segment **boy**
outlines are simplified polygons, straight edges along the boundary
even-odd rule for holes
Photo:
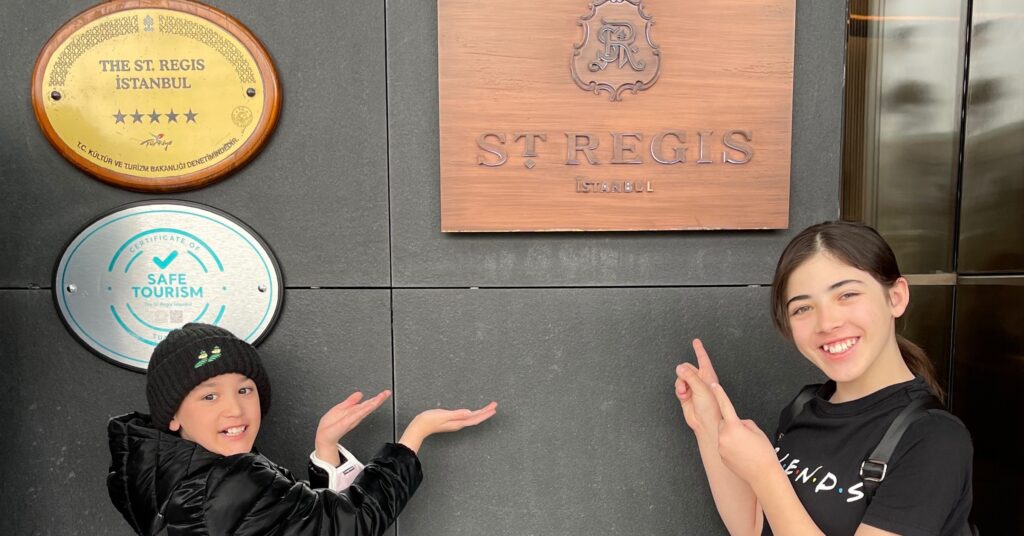
[[[495,402],[478,410],[430,410],[415,416],[398,444],[386,444],[365,468],[336,442],[388,398],[387,390],[362,403],[358,392],[328,411],[320,421],[310,465],[310,481],[318,490],[296,481],[288,471],[252,450],[263,417],[270,408],[271,385],[255,348],[220,327],[193,323],[173,331],[155,348],[149,364],[146,389],[151,415],[133,413],[111,419],[107,428],[112,459],[107,485],[112,502],[138,534],[258,535],[262,534],[363,536],[382,534],[393,522],[423,479],[417,452],[424,439],[434,433],[452,431],[477,424],[495,415]]]

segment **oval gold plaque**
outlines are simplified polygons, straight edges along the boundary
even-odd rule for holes
[[[224,177],[250,160],[262,147],[275,126],[280,108],[280,91],[276,73],[269,55],[254,35],[234,18],[209,6],[186,0],[111,0],[88,9],[62,26],[43,48],[34,68],[32,83],[33,110],[46,137],[67,160],[101,180],[127,189],[149,192],[167,192],[194,189]]]

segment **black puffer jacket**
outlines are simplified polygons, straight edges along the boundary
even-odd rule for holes
[[[196,444],[154,429],[147,414],[132,413],[109,420],[108,432],[112,461],[107,483],[112,502],[136,532],[143,535],[278,535],[359,536],[384,534],[422,481],[421,465],[413,452],[399,444],[387,444],[366,467],[350,488],[341,494],[327,489],[312,489],[305,483],[295,481],[289,472],[256,452],[225,457],[210,452]]]

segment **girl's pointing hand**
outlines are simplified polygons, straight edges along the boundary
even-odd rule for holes
[[[752,420],[741,420],[727,395],[721,385],[716,383],[711,386],[711,390],[718,403],[722,417],[718,433],[719,455],[726,466],[738,476],[752,485],[756,479],[767,474],[774,467],[779,467],[774,448],[766,435]]]

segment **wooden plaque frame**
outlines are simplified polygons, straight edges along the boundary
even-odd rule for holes
[[[263,147],[276,127],[281,105],[281,94],[278,76],[271,57],[257,37],[240,22],[228,14],[210,6],[189,0],[111,0],[92,7],[74,17],[57,30],[42,49],[33,69],[31,88],[33,110],[44,135],[60,154],[80,169],[104,182],[125,189],[144,192],[175,192],[199,188],[224,178],[249,162]],[[135,9],[158,9],[174,11],[201,18],[230,34],[240,42],[255,63],[263,86],[263,113],[247,137],[232,149],[226,158],[201,170],[158,177],[144,176],[107,169],[87,159],[72,147],[57,132],[46,113],[44,89],[44,75],[55,51],[82,28],[98,19]]]
[[[476,0],[438,0],[438,71],[441,232],[653,231],[787,228],[789,224],[795,19],[795,0],[507,0],[482,4]]]

